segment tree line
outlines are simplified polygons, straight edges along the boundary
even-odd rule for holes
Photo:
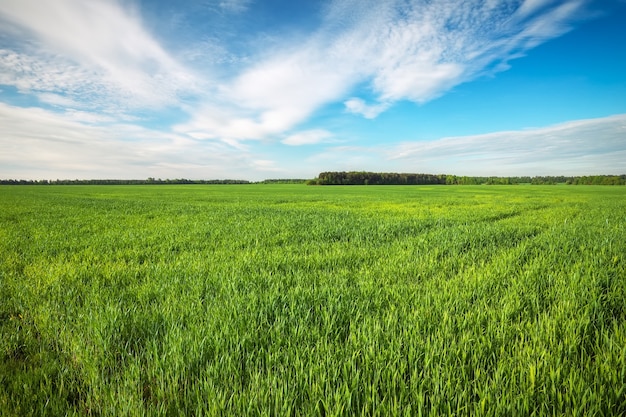
[[[321,172],[317,178],[307,181],[307,185],[429,185],[433,184],[442,185],[500,185],[523,184],[560,184],[583,185],[626,185],[626,175],[567,176],[522,176],[500,177],[461,176],[442,174],[437,175],[429,174],[395,173],[383,173],[359,171],[351,171],[347,172]]]

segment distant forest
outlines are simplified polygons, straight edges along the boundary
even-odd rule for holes
[[[356,171],[348,172],[322,172],[316,179],[268,179],[256,182],[244,180],[227,179],[203,180],[177,179],[160,179],[150,178],[143,180],[100,179],[82,180],[77,179],[51,180],[20,180],[14,179],[0,180],[0,185],[152,185],[175,184],[295,184],[322,185],[501,185],[534,184],[542,185],[551,184],[586,185],[626,185],[626,175],[565,176],[547,176],[485,177],[467,176],[400,173],[381,173]]]
[[[308,185],[427,185],[431,184],[440,185],[481,185],[550,184],[593,185],[626,185],[626,175],[567,176],[548,176],[486,177],[422,174],[398,173],[382,173],[350,171],[352,172],[323,172],[319,174],[318,178],[307,181]]]

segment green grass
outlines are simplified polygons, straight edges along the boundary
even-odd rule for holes
[[[626,187],[541,186],[311,187],[299,185],[187,186],[65,186],[0,187],[0,415],[177,415],[320,415],[458,415],[626,415]]]

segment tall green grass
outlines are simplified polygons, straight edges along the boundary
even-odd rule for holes
[[[27,415],[317,415],[321,416],[376,415],[626,415],[626,187],[308,187],[300,185],[212,186],[67,186],[0,187],[0,416]]]

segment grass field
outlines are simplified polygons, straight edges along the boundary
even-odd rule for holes
[[[626,187],[549,186],[311,187],[299,185],[180,186],[0,186],[0,415],[83,415],[106,416],[163,415],[301,416],[372,415],[510,415],[626,415]]]

